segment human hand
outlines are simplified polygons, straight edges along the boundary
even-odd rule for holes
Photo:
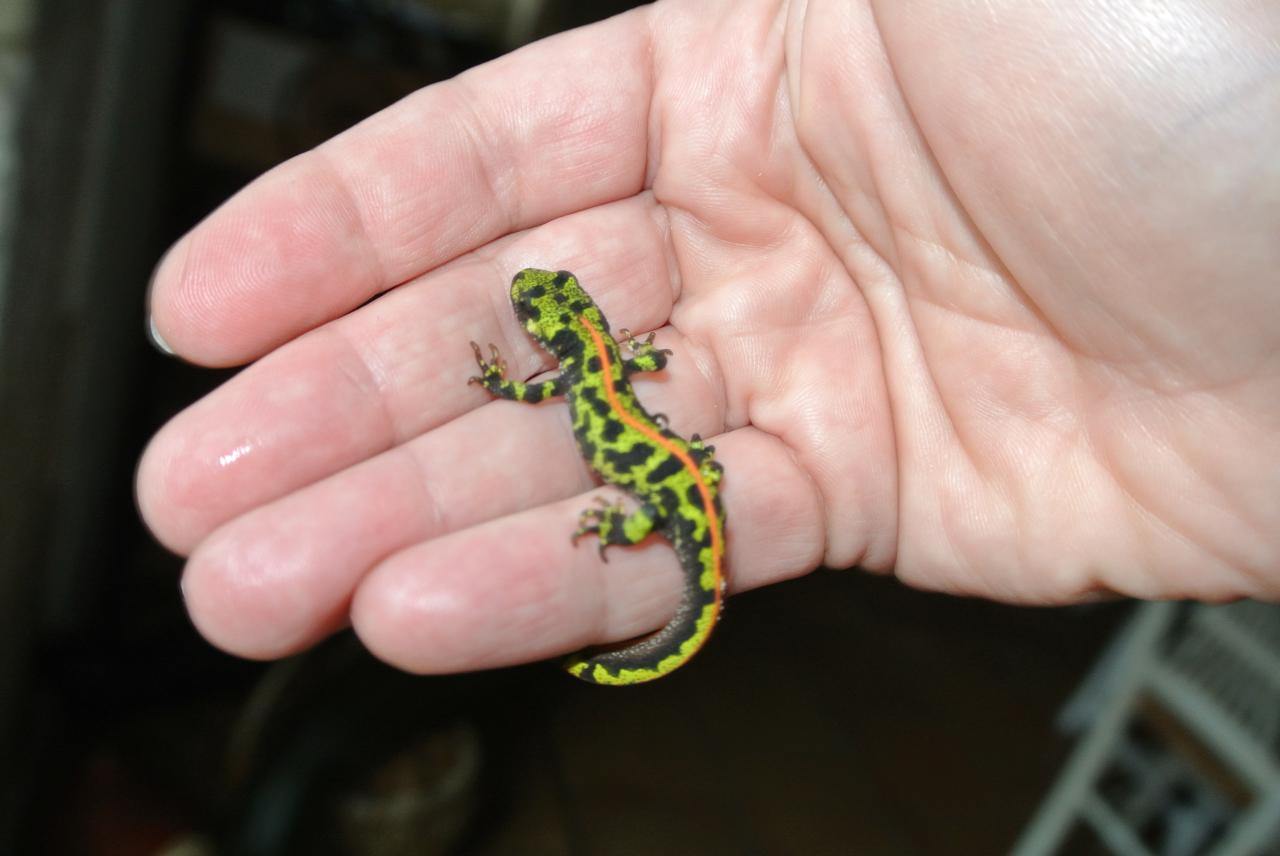
[[[1121,4],[885,4],[728,2],[667,2],[541,42],[415,95],[258,179],[176,244],[157,269],[150,302],[154,329],[182,357],[207,366],[257,362],[165,426],[138,469],[138,503],[159,540],[188,558],[183,587],[194,622],[213,643],[243,656],[274,657],[302,649],[350,621],[374,654],[416,672],[454,671],[528,660],[639,634],[664,622],[681,589],[674,554],[662,543],[609,553],[569,540],[593,483],[572,442],[564,405],[496,402],[465,381],[475,371],[468,341],[497,342],[517,377],[553,368],[516,322],[506,297],[511,274],[525,266],[573,270],[617,328],[651,331],[675,354],[663,374],[636,378],[639,397],[681,433],[708,437],[725,469],[729,579],[739,592],[829,566],[891,571],[911,585],[1023,602],[1067,602],[1105,591],[1155,597],[1280,596],[1280,174],[1274,169],[1280,118],[1266,72],[1276,64],[1277,18],[1265,6],[1147,11]]]

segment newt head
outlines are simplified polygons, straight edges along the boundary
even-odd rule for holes
[[[567,271],[555,272],[531,268],[516,273],[511,286],[511,300],[517,318],[535,339],[562,362],[580,355],[589,336],[584,324],[588,323],[602,331],[608,332],[608,324],[591,299],[582,288],[573,274]]]

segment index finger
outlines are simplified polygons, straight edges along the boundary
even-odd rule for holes
[[[533,44],[408,97],[326,143],[271,170],[246,187],[175,244],[158,266],[152,285],[149,310],[153,332],[176,353],[199,364],[226,365],[248,361],[384,291],[505,234],[638,192],[644,186],[650,84],[646,13],[641,9]]]

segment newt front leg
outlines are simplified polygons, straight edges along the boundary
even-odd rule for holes
[[[510,380],[505,377],[507,367],[496,346],[490,343],[491,358],[486,360],[479,345],[472,340],[471,345],[481,376],[473,376],[468,379],[468,384],[478,384],[492,394],[503,399],[532,403],[537,403],[547,398],[563,395],[566,384],[561,375],[534,385],[522,382]]]
[[[641,372],[658,372],[666,366],[667,358],[674,353],[668,349],[659,349],[654,346],[655,333],[651,332],[644,340],[637,340],[629,329],[623,328],[619,332],[631,352],[632,357],[623,361],[623,369],[624,375],[628,376]]]

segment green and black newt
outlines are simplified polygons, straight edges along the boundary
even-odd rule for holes
[[[648,413],[636,397],[629,378],[635,373],[661,371],[671,352],[654,347],[652,334],[638,341],[626,329],[619,331],[631,354],[625,359],[604,315],[570,272],[524,269],[514,276],[510,296],[516,315],[528,332],[559,361],[559,375],[536,384],[506,379],[504,363],[494,345],[487,360],[476,343],[471,343],[481,374],[470,379],[498,397],[532,403],[563,394],[571,410],[576,441],[589,466],[601,479],[632,494],[640,506],[629,513],[618,501],[583,510],[573,541],[592,533],[598,537],[601,556],[609,545],[635,545],[656,531],[668,539],[679,558],[686,579],[683,598],[673,618],[661,630],[627,645],[583,651],[568,658],[564,667],[576,677],[599,684],[626,685],[660,678],[685,664],[707,641],[721,612],[725,583],[724,514],[718,492],[724,470],[695,433],[687,441],[667,428],[665,417]]]

